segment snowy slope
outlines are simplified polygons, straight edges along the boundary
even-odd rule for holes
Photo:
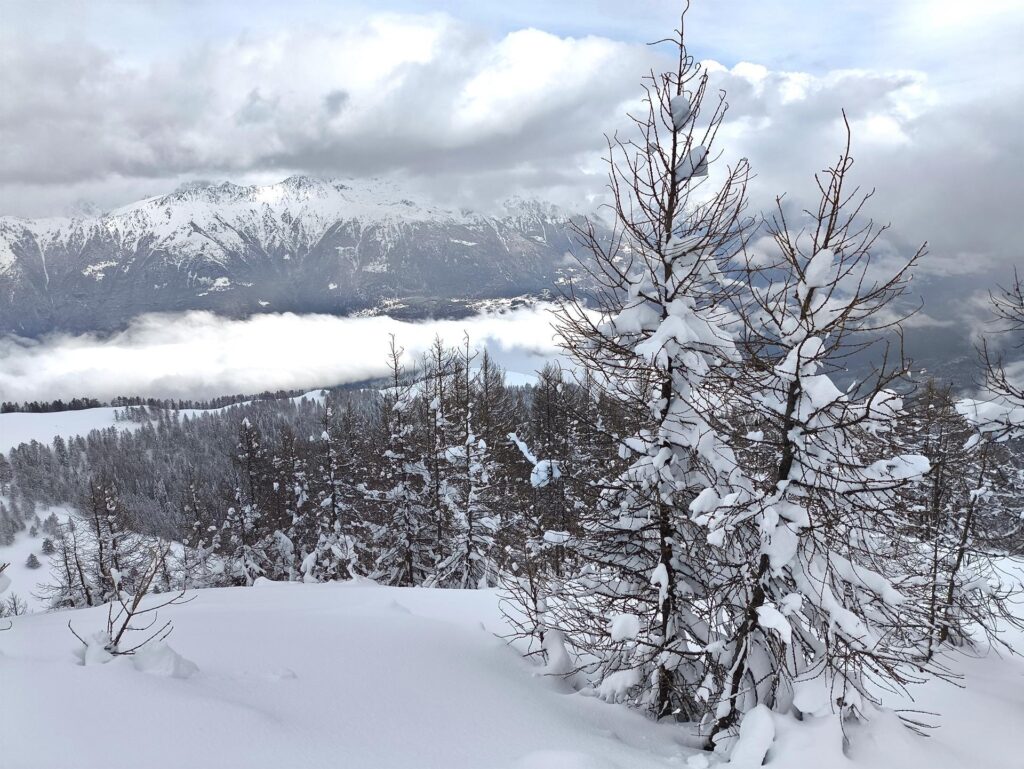
[[[26,602],[28,612],[40,612],[45,610],[44,603],[37,596],[40,586],[50,582],[50,557],[41,552],[44,534],[32,537],[27,529],[16,534],[14,543],[6,546],[0,545],[0,563],[10,564],[4,573],[10,581],[10,586],[0,599],[5,600],[13,593]],[[63,518],[69,512],[62,508],[51,508],[46,510],[39,510],[42,519],[52,512]],[[30,554],[35,554],[41,565],[35,569],[28,568],[25,564]]]
[[[495,592],[388,588],[351,584],[272,584],[196,592],[194,602],[165,612],[175,622],[172,648],[199,667],[196,674],[185,679],[138,671],[129,658],[83,668],[73,653],[77,643],[66,627],[68,619],[80,633],[102,628],[104,609],[18,617],[0,639],[0,681],[11,696],[0,697],[0,767],[179,769],[186,767],[385,769],[640,769],[659,767],[707,767],[707,758],[684,746],[681,727],[654,723],[622,707],[569,692],[556,680],[542,676],[492,635],[502,627]],[[953,663],[964,675],[963,688],[936,682],[918,689],[917,709],[942,711],[941,727],[926,740],[883,718],[858,734],[852,760],[842,755],[841,736],[830,722],[779,720],[776,743],[765,765],[774,769],[1005,769],[1019,767],[1024,744],[1024,659],[990,657]],[[174,658],[159,654],[142,662],[158,668]]]
[[[15,412],[0,414],[0,452],[5,452],[22,443],[34,441],[49,445],[57,435],[67,438],[79,435],[85,436],[93,430],[100,430],[115,426],[121,429],[130,429],[139,426],[135,423],[115,420],[115,413],[118,409],[106,407],[70,411],[43,413],[27,413]]]
[[[500,626],[494,593],[380,588],[375,586],[274,584],[252,588],[199,591],[194,602],[166,613],[176,621],[172,647],[200,668],[195,676],[184,680],[138,672],[127,658],[102,666],[81,667],[72,653],[76,643],[65,625],[69,619],[80,633],[103,626],[103,609],[15,618],[13,630],[0,636],[0,681],[17,697],[0,697],[0,767],[148,768],[219,767],[334,767],[338,769],[499,769],[638,769],[679,766],[686,750],[676,743],[676,730],[663,728],[630,711],[589,698],[566,695],[555,681],[534,675],[534,671],[490,632]]]
[[[13,412],[0,414],[0,451],[5,453],[19,444],[34,441],[49,445],[58,434],[66,439],[76,436],[86,436],[91,431],[115,427],[121,430],[135,430],[140,423],[115,419],[115,412],[124,410],[110,407],[43,413],[29,413]],[[292,399],[297,402],[303,399],[322,400],[322,390],[313,390]],[[178,412],[181,416],[195,417],[205,411],[201,409],[183,409]],[[224,409],[212,409],[219,412]]]

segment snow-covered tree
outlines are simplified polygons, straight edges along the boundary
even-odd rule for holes
[[[180,584],[184,588],[220,586],[225,576],[224,562],[218,555],[221,548],[221,532],[214,513],[202,498],[197,487],[192,468],[188,472],[189,483],[182,495],[181,512],[182,547],[179,555],[177,569],[180,575]]]
[[[689,507],[711,542],[715,613],[709,649],[715,672],[703,686],[713,718],[710,738],[728,743],[743,715],[760,705],[786,713],[791,708],[815,716],[834,709],[844,720],[863,717],[882,689],[915,681],[920,659],[912,640],[924,621],[917,591],[922,583],[916,548],[901,535],[909,513],[899,491],[929,469],[924,456],[888,452],[885,438],[901,415],[901,399],[889,388],[906,372],[906,363],[885,344],[877,375],[842,392],[831,379],[844,360],[897,326],[900,316],[894,304],[906,287],[909,271],[924,252],[918,252],[886,274],[873,273],[872,251],[881,230],[858,218],[865,200],[848,188],[849,142],[837,162],[817,180],[820,202],[794,227],[781,204],[766,225],[775,255],[758,254],[746,271],[746,290],[736,303],[741,317],[743,365],[718,414],[735,426],[736,470],[743,474],[745,489],[728,497],[708,488]]]
[[[708,95],[708,75],[687,53],[681,30],[676,35],[676,68],[647,78],[643,113],[633,118],[637,137],[612,141],[610,181],[617,227],[610,245],[591,227],[580,233],[594,263],[581,262],[598,285],[596,308],[574,300],[561,307],[559,330],[576,365],[589,371],[594,385],[628,412],[632,430],[615,438],[626,468],[607,481],[597,506],[582,515],[582,532],[572,544],[580,568],[548,592],[547,617],[594,676],[601,697],[637,703],[657,715],[699,720],[705,711],[698,692],[706,674],[709,591],[706,531],[692,519],[688,506],[702,490],[713,489],[726,496],[733,491],[729,473],[735,463],[710,417],[706,391],[722,368],[736,364],[737,351],[726,325],[729,286],[721,272],[744,243],[747,162],[725,169],[714,188],[707,174],[726,107],[723,96]]]
[[[387,432],[380,482],[370,496],[381,504],[383,520],[377,531],[376,544],[379,554],[372,576],[379,581],[396,586],[421,586],[428,578],[437,562],[431,515],[427,504],[429,492],[428,488],[430,475],[421,457],[416,456],[412,444],[413,425],[409,421],[413,399],[413,391],[407,380],[402,360],[403,351],[392,336],[389,350],[390,386],[381,401]]]
[[[1019,361],[1014,364],[1008,363],[1001,352],[1001,342],[1008,340],[1015,350],[1024,347],[1024,283],[1016,270],[1010,287],[997,290],[990,298],[994,317],[993,338],[983,338],[980,352],[984,375],[984,387],[980,398],[963,400],[958,408],[990,439],[1005,439],[1011,436],[1024,437],[1024,366]]]
[[[354,459],[351,455],[351,425],[344,436],[336,421],[333,404],[329,396],[325,402],[318,439],[314,441],[317,449],[317,459],[312,510],[308,515],[313,521],[312,544],[302,563],[303,580],[320,581],[349,578],[372,567],[368,548],[365,522],[358,519],[355,508],[356,492]]]
[[[233,498],[233,504],[228,510],[222,528],[221,539],[227,564],[227,571],[235,584],[250,585],[260,576],[265,576],[271,560],[269,550],[272,543],[266,538],[264,497],[265,487],[263,481],[267,474],[267,459],[259,430],[245,417],[240,426],[235,456],[237,468],[237,478]]]
[[[475,433],[475,407],[479,381],[472,371],[473,353],[467,336],[459,353],[457,370],[462,378],[460,390],[465,401],[458,410],[461,428],[457,433],[461,445],[449,447],[445,455],[452,468],[447,475],[452,481],[447,487],[449,503],[455,510],[452,525],[452,534],[444,549],[445,554],[427,584],[445,587],[471,588],[492,586],[497,583],[498,571],[495,549],[495,534],[499,525],[492,480],[496,472],[496,465],[486,441]]]
[[[1005,444],[990,440],[984,433],[976,433],[973,426],[958,412],[950,389],[929,381],[913,398],[899,437],[904,444],[928,458],[931,470],[920,482],[905,490],[911,509],[909,536],[918,539],[929,574],[929,591],[927,596],[926,655],[930,660],[946,644],[974,647],[982,636],[994,645],[1005,644],[1005,626],[1018,623],[1010,605],[1017,581],[1004,571],[1004,556],[1024,541],[1024,525],[1020,513],[1022,491],[1021,462]]]

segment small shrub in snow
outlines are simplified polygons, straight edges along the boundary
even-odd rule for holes
[[[27,602],[16,593],[12,592],[0,602],[0,618],[7,617],[19,616],[27,613],[28,609]]]
[[[116,592],[114,600],[109,604],[105,630],[88,635],[84,638],[75,631],[69,619],[68,627],[83,646],[82,658],[83,664],[108,661],[112,656],[133,655],[148,645],[161,643],[172,633],[173,625],[169,620],[158,625],[158,611],[166,607],[186,603],[184,590],[170,597],[144,607],[142,602],[151,591],[155,578],[166,560],[169,545],[162,544],[151,551],[149,565],[137,581],[134,595],[122,590],[121,576],[115,571],[111,577]],[[145,624],[137,625],[133,623],[140,619],[145,620]]]

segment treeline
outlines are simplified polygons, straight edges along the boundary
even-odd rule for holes
[[[0,413],[48,413],[106,407],[124,408],[129,407],[142,407],[179,410],[188,409],[207,409],[222,408],[251,400],[271,400],[297,397],[303,393],[299,390],[279,390],[275,391],[265,391],[255,395],[236,394],[220,396],[209,399],[177,399],[145,398],[137,396],[119,396],[105,402],[89,397],[75,398],[65,401],[59,399],[51,401],[12,402],[6,401],[0,404]]]
[[[74,410],[80,410],[99,407],[105,404],[95,399],[85,397],[83,398],[73,398],[66,402],[60,399],[42,402],[35,401],[20,403],[6,401],[0,404],[0,413],[12,413],[16,412],[29,413],[45,413]]]

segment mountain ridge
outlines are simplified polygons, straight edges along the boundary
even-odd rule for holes
[[[94,216],[38,218],[0,217],[0,332],[37,336],[52,331],[82,332],[118,329],[142,312],[206,309],[234,317],[270,311],[349,313],[399,307],[409,316],[458,313],[471,301],[544,293],[569,279],[575,268],[565,254],[574,249],[573,226],[584,218],[535,199],[510,198],[496,214],[447,208],[414,200],[400,186],[385,180],[329,180],[296,175],[272,185],[192,184]]]

